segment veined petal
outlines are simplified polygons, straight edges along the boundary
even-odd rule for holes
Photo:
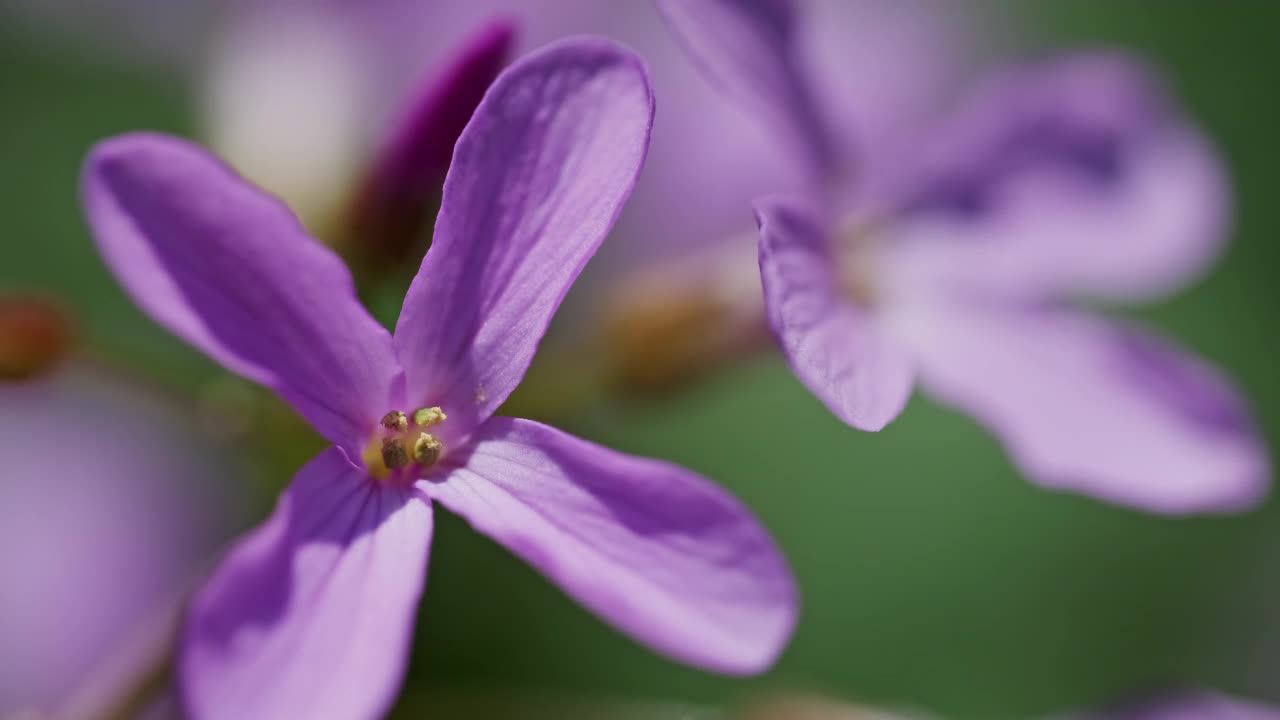
[[[453,428],[470,429],[489,416],[519,383],[550,320],[568,288],[613,225],[643,163],[653,118],[653,100],[643,63],[633,53],[605,40],[578,38],[556,43],[513,64],[490,88],[455,147],[432,246],[407,294],[394,337],[406,370],[410,403],[443,406]]]
[[[911,240],[925,244],[912,258],[929,277],[927,284],[959,284],[977,292],[1011,292],[1032,296],[1083,294],[1124,299],[1143,298],[1173,291],[1195,277],[1214,258],[1229,234],[1229,188],[1221,163],[1205,138],[1172,107],[1153,76],[1137,63],[1113,56],[1089,55],[999,72],[960,112],[942,125],[920,152],[920,162],[910,168],[902,211],[915,221]]]
[[[348,218],[350,242],[359,247],[368,248],[376,260],[388,263],[402,262],[428,223],[427,211],[436,201],[449,165],[455,143],[487,89],[506,62],[514,36],[514,29],[507,21],[493,21],[477,30],[452,57],[450,65],[432,77],[410,101],[408,110],[391,133],[390,140],[381,150]]]
[[[544,573],[571,596],[639,642],[678,660],[726,674],[759,673],[771,665],[790,635],[798,608],[791,572],[764,528],[734,498],[695,474],[665,463],[622,455],[531,421],[497,417],[481,425],[461,467],[441,480],[419,482],[421,490]]]
[[[774,333],[796,376],[841,420],[861,430],[879,430],[901,412],[911,393],[913,370],[909,352],[883,330],[875,314],[842,297],[835,262],[830,251],[827,232],[815,215],[786,202],[768,201],[757,204],[757,218],[760,225],[760,265],[767,314]]]
[[[1259,502],[1269,486],[1269,461],[1242,399],[1217,370],[1147,333],[1064,309],[975,306],[955,302],[900,311],[898,327],[915,349],[922,384],[933,397],[970,414],[1000,438],[1017,466],[1039,485],[1088,494],[1108,501],[1162,513],[1241,511]]]
[[[834,148],[806,77],[798,62],[795,36],[796,9],[790,0],[655,0],[666,22],[687,53],[706,75],[736,100],[743,102],[747,111],[766,117],[803,157],[802,162],[819,181],[833,170]]]
[[[191,603],[186,618],[179,661],[180,689],[187,712],[196,718],[359,718],[380,716],[394,700],[405,668],[414,619],[424,584],[432,524],[430,505],[410,488],[371,483],[333,447],[304,466],[280,500],[270,519],[234,547]]]
[[[91,152],[84,171],[83,196],[89,223],[105,261],[137,304],[159,323],[233,371],[275,389],[329,439],[350,449],[387,409],[400,371],[390,336],[357,302],[348,270],[332,252],[307,236],[291,213],[277,201],[257,191],[204,151],[177,138],[137,133],[106,140]]]

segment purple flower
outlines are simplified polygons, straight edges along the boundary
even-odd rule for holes
[[[1080,296],[1132,300],[1169,292],[1193,278],[1218,251],[1228,229],[1228,190],[1218,161],[1204,139],[1170,107],[1153,80],[1136,63],[1109,55],[1085,55],[999,72],[960,110],[921,137],[896,165],[854,165],[862,192],[855,197],[830,179],[841,171],[821,162],[840,128],[818,123],[817,97],[793,57],[791,3],[665,0],[660,4],[682,44],[723,89],[765,121],[777,141],[808,149],[791,153],[816,188],[804,197],[758,202],[761,269],[768,320],[796,375],[840,418],[857,429],[878,430],[899,414],[916,382],[939,401],[967,412],[1001,438],[1016,465],[1036,483],[1159,512],[1234,510],[1256,504],[1267,488],[1269,464],[1244,404],[1221,373],[1148,331],[1078,309],[1070,302]]]
[[[556,44],[513,65],[491,87],[455,148],[432,246],[406,296],[393,336],[357,304],[348,272],[331,252],[309,238],[285,207],[248,186],[203,152],[176,139],[137,134],[105,141],[88,158],[83,199],[102,254],[130,294],[153,318],[235,372],[273,388],[335,445],[301,469],[266,523],[233,549],[190,605],[178,675],[186,705],[196,717],[367,717],[387,708],[401,678],[426,567],[434,502],[439,502],[542,571],[569,594],[637,640],[672,658],[724,673],[759,673],[773,662],[795,623],[796,597],[788,568],[766,533],[740,504],[702,478],[669,464],[621,455],[532,421],[492,416],[521,379],[563,294],[612,225],[641,168],[652,121],[653,103],[645,71],[636,56],[605,41],[582,39]]]

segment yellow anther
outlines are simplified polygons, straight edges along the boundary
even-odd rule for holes
[[[404,412],[398,410],[394,410],[385,414],[379,422],[385,428],[392,430],[403,431],[407,429],[408,425],[408,419]]]
[[[389,469],[394,470],[406,466],[409,462],[409,457],[404,444],[399,438],[383,438],[381,445],[381,458],[384,465]]]
[[[424,467],[430,467],[439,459],[444,445],[427,433],[421,433],[415,442],[413,448],[413,458],[416,463]]]
[[[414,411],[412,415],[413,425],[420,427],[430,427],[444,421],[448,418],[439,406],[432,406],[434,407],[420,408]]]
[[[362,453],[365,466],[371,477],[381,480],[400,475],[398,471],[415,463],[422,468],[430,467],[438,461],[443,452],[443,444],[430,435],[420,430],[446,421],[446,416],[440,407],[419,408],[409,415],[399,410],[388,411],[379,421],[381,427],[373,432]]]

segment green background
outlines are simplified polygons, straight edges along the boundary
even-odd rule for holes
[[[609,405],[561,422],[567,429],[626,451],[672,459],[722,481],[757,511],[790,556],[803,593],[805,610],[793,643],[771,675],[751,681],[721,679],[664,662],[604,626],[507,553],[441,512],[403,709],[406,716],[459,699],[510,698],[517,717],[545,700],[610,699],[725,703],[772,690],[808,690],[876,704],[925,708],[949,717],[1027,717],[1154,687],[1198,684],[1280,702],[1274,661],[1280,654],[1280,510],[1274,501],[1244,517],[1185,519],[1151,517],[1033,488],[1015,473],[992,439],[966,419],[916,396],[903,417],[879,435],[856,433],[832,418],[774,356],[723,373],[681,394],[641,405]],[[1062,1],[999,5],[1000,37],[1017,52],[1099,45],[1141,50],[1165,70],[1187,106],[1219,144],[1233,173],[1238,199],[1237,236],[1214,273],[1171,302],[1132,311],[1229,370],[1252,402],[1272,448],[1280,441],[1280,385],[1274,374],[1280,342],[1274,329],[1280,290],[1272,275],[1280,257],[1280,208],[1273,179],[1280,155],[1280,97],[1276,82],[1280,4],[1263,1]],[[203,395],[265,405],[261,393],[221,389],[212,365],[142,318],[103,270],[84,233],[74,193],[83,150],[97,137],[141,127],[191,134],[194,124],[186,90],[177,79],[96,57],[73,42],[21,34],[0,28],[0,289],[43,289],[64,298],[75,312],[86,352],[171,387],[202,388]],[[321,443],[300,430],[244,446],[256,463],[260,518],[294,467]]]

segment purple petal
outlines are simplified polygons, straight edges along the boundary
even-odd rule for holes
[[[1171,107],[1154,78],[1141,66],[1116,56],[1083,56],[1008,70],[995,76],[969,104],[934,133],[934,139],[919,152],[922,161],[909,169],[903,210],[911,215],[951,223],[938,225],[939,243],[953,246],[938,253],[935,269],[949,279],[985,290],[1012,290],[1025,294],[1084,293],[1122,298],[1139,298],[1168,292],[1185,284],[1211,261],[1228,235],[1229,193],[1223,167],[1205,139]]]
[[[817,180],[832,172],[833,145],[797,57],[796,34],[796,9],[790,0],[656,0],[665,20],[690,57],[710,79],[741,102],[754,114],[758,113],[773,123],[788,141],[793,142]]]
[[[187,711],[194,717],[376,717],[386,710],[396,695],[406,664],[414,619],[424,584],[432,521],[430,505],[409,487],[375,484],[347,462],[340,451],[332,447],[305,465],[282,496],[271,518],[234,547],[192,602],[188,612],[179,661],[179,681]]]
[[[1241,398],[1218,371],[1149,334],[1066,310],[981,307],[953,302],[899,312],[899,326],[915,347],[922,384],[935,398],[969,413],[999,436],[1014,461],[1032,480],[1047,487],[1075,491],[1154,512],[1173,513],[1243,510],[1261,501],[1269,483],[1269,468],[1265,451]]]
[[[512,65],[495,81],[456,145],[431,248],[406,297],[396,330],[396,342],[406,369],[410,403],[441,406],[450,415],[453,432],[464,432],[489,416],[519,383],[551,318],[567,290],[613,224],[641,169],[652,123],[653,101],[644,67],[636,55],[608,41],[580,38],[557,43]]]
[[[544,573],[578,601],[641,643],[683,662],[730,674],[758,673],[771,665],[791,633],[796,617],[796,595],[789,569],[768,535],[748,511],[726,493],[687,470],[661,462],[625,456],[528,420],[493,418],[476,431],[476,441],[458,469],[440,481],[422,481],[418,487]]]
[[[371,173],[356,200],[348,232],[357,247],[369,247],[381,261],[393,263],[402,261],[428,223],[427,210],[436,200],[451,159],[455,143],[487,89],[506,62],[514,36],[514,28],[506,21],[494,21],[487,24],[471,36],[442,72],[436,72],[409,103],[409,108],[375,161]]]
[[[336,256],[307,236],[285,207],[246,184],[204,151],[183,141],[158,135],[134,134],[99,143],[86,162],[83,184],[85,211],[103,257],[125,289],[152,318],[233,371],[275,389],[328,439],[351,448],[387,409],[399,370],[390,336],[356,301],[349,272]]]
[[[841,420],[861,430],[879,430],[901,412],[911,393],[913,369],[908,351],[887,334],[874,314],[842,297],[839,278],[826,230],[814,215],[784,202],[763,202],[756,207],[760,229],[760,265],[768,320],[796,376]]]

